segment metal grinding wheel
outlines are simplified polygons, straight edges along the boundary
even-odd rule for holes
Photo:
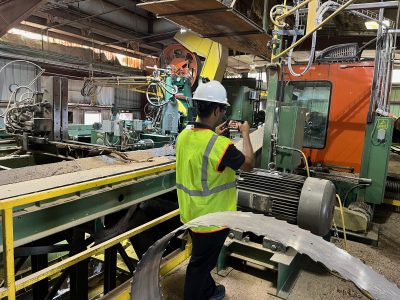
[[[297,221],[298,227],[309,230],[313,233],[320,236],[325,236],[329,231],[331,227],[335,203],[336,190],[332,182],[324,179],[309,177],[305,180],[300,196],[300,199],[298,208]]]

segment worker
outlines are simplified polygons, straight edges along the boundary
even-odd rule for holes
[[[222,122],[229,105],[225,88],[217,81],[210,81],[199,85],[193,96],[197,106],[198,119],[195,123],[187,126],[178,136],[176,146],[176,182],[181,221],[185,223],[209,213],[225,211],[236,211],[236,170],[252,171],[253,165],[253,151],[249,135],[249,126],[247,122],[242,123],[232,122],[229,125],[235,127],[240,131],[243,138],[243,152],[239,151],[228,138],[222,135],[228,130],[227,124]],[[225,298],[225,286],[216,284],[210,273],[215,266],[221,249],[230,229],[211,226],[209,227],[197,227],[190,230],[192,241],[192,254],[187,269],[184,290],[184,300],[210,299],[216,300]]]

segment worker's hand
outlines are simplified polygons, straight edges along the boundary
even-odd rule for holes
[[[224,135],[228,132],[229,128],[225,125],[227,125],[227,121],[224,122],[216,127],[215,130],[215,132],[219,135]]]
[[[247,121],[246,121],[243,123],[238,122],[238,128],[237,126],[238,130],[242,133],[243,136],[245,134],[249,134],[250,128],[250,127]]]

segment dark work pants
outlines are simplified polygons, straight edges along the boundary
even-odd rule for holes
[[[210,273],[216,265],[220,251],[229,232],[229,229],[225,229],[220,231],[209,233],[199,233],[191,232],[192,242],[192,254],[186,271],[186,275],[184,291],[184,300],[208,300],[213,295],[215,288],[215,282]]]

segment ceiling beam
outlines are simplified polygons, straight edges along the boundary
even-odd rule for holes
[[[8,30],[12,28],[17,24],[18,24],[23,20],[27,18],[35,9],[39,7],[47,1],[45,0],[32,0],[28,1],[24,0],[5,0],[0,2],[0,37],[4,35]]]
[[[142,59],[143,55],[134,54],[123,49],[118,49],[114,47],[103,46],[99,44],[94,44],[90,41],[80,38],[70,33],[66,33],[60,30],[56,31],[58,32],[53,31],[49,31],[49,37],[57,39],[64,40],[68,42],[79,44],[89,47],[94,47],[98,48],[102,47],[102,50],[111,52],[121,54],[140,59]],[[28,22],[23,23],[25,24],[21,24],[16,27],[18,29],[24,30],[35,33],[39,34],[43,33],[41,29],[37,27],[28,25],[30,23]],[[47,51],[47,44],[45,41],[44,48]]]
[[[67,37],[72,37],[80,40],[82,44],[84,40],[86,42],[91,46],[104,50],[107,49],[104,47],[112,48],[121,52],[125,52],[125,55],[141,58],[144,56],[158,56],[159,52],[151,51],[144,49],[139,45],[139,49],[135,50],[118,45],[109,44],[115,41],[114,40],[106,37],[96,35],[92,33],[90,36],[85,34],[81,29],[73,27],[67,26],[56,28],[49,30],[49,34],[52,32],[61,34]],[[40,32],[37,31],[37,33],[47,35],[47,31],[43,30],[46,26],[46,20],[40,18],[35,16],[32,16],[23,24],[40,29]]]
[[[145,35],[139,33],[112,23],[107,22],[98,18],[94,17],[89,20],[84,18],[89,15],[79,12],[73,9],[62,10],[58,9],[47,10],[46,13],[38,12],[34,14],[42,18],[48,19],[49,15],[54,17],[55,22],[59,23],[59,25],[53,27],[58,29],[64,23],[68,23],[63,21],[69,21],[76,20],[81,18],[82,20],[78,22],[69,23],[68,25],[70,27],[74,27],[86,30],[94,33],[100,36],[104,36],[115,40],[116,41],[127,41],[131,39],[137,39]],[[145,42],[141,47],[154,51],[161,51],[164,45],[155,43],[156,44],[148,45],[147,46]],[[52,26],[48,26],[53,29]]]

